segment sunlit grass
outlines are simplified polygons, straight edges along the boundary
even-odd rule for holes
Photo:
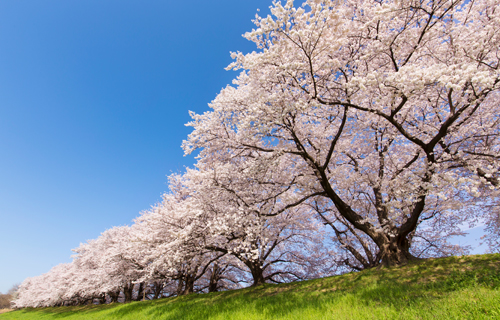
[[[374,269],[328,278],[278,285],[267,284],[260,287],[208,294],[195,294],[187,296],[126,304],[118,304],[98,306],[65,307],[21,310],[0,315],[0,320],[9,319],[128,319],[132,320],[149,319],[214,319],[250,320],[255,319],[432,319],[500,319],[500,254],[427,260],[397,268]]]

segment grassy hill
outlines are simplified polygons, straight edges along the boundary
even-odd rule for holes
[[[79,319],[129,319],[133,320],[148,319],[242,319],[382,319],[500,319],[500,254],[494,254],[426,260],[397,268],[374,269],[327,278],[280,285],[270,285],[225,292],[206,294],[193,294],[188,296],[133,303],[92,306],[27,309],[0,314],[0,320],[13,319],[39,319],[43,320],[56,319],[74,320]]]

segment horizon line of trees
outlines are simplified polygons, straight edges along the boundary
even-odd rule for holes
[[[17,284],[11,287],[5,294],[0,293],[0,310],[3,309],[8,309],[11,307],[11,303],[17,296],[17,292],[19,285]]]

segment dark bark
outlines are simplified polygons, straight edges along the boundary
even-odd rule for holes
[[[221,274],[220,273],[221,268],[219,267],[217,263],[215,263],[212,268],[212,272],[210,278],[208,289],[208,292],[217,292],[218,290],[218,283],[220,279]]]
[[[137,295],[135,299],[135,301],[141,301],[144,297],[145,284],[144,283],[140,283],[137,290]]]
[[[130,281],[125,287],[124,285],[123,291],[125,299],[124,298],[124,303],[128,303],[132,301],[133,287],[133,285]]]
[[[195,276],[190,275],[188,274],[184,274],[178,279],[177,296],[186,295],[190,294],[194,292],[194,288]]]
[[[379,245],[380,253],[379,252],[381,266],[389,266],[404,265],[411,261],[420,260],[422,259],[414,256],[410,253],[410,244],[407,236],[400,235],[391,240],[384,244]]]
[[[107,293],[110,299],[110,303],[112,303],[117,302],[120,294],[120,291],[116,291],[118,292],[109,292]]]
[[[252,287],[253,287],[265,284],[264,271],[262,265],[259,261],[247,261],[245,263],[250,270],[252,275],[253,281]]]
[[[99,304],[105,304],[106,300],[106,295],[103,293],[101,294],[97,297],[95,298],[97,299]]]
[[[183,295],[182,294],[184,286],[184,282],[182,278],[182,277],[178,279],[178,283],[176,293],[177,296]]]
[[[154,286],[154,290],[153,299],[158,299],[160,295],[161,294],[164,287],[164,283],[162,282],[156,282]]]
[[[190,274],[189,274],[185,276],[184,287],[184,291],[183,289],[182,295],[186,295],[190,294],[194,292],[194,288],[195,276]]]

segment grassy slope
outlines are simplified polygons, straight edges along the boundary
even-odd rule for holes
[[[176,319],[326,319],[500,319],[500,254],[427,260],[398,268],[374,269],[334,277],[280,285],[269,285],[232,291],[208,294],[193,295],[152,301],[96,306],[27,309],[1,314],[0,319],[66,319],[70,320],[83,319]]]

